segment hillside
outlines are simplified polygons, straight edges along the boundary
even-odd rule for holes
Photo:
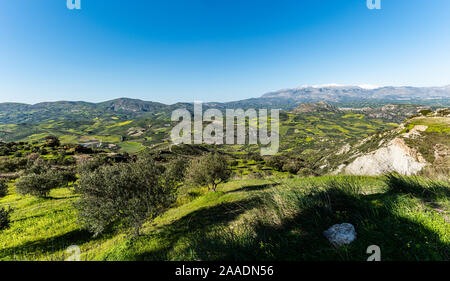
[[[252,108],[279,108],[290,111],[299,105],[305,103],[327,102],[337,106],[357,108],[359,104],[366,109],[375,109],[387,104],[399,104],[419,106],[426,105],[435,108],[450,106],[450,86],[422,88],[412,87],[385,87],[370,89],[354,86],[325,85],[323,86],[308,86],[292,89],[285,89],[264,94],[260,97],[228,102],[204,102],[204,108],[215,108],[219,110],[241,108],[245,109]],[[0,103],[0,125],[25,123],[30,124],[46,122],[53,120],[73,120],[84,121],[104,117],[118,117],[122,119],[152,118],[163,115],[167,118],[172,111],[178,108],[187,108],[192,111],[193,103],[179,103],[168,105],[156,102],[125,98],[120,98],[99,103],[94,103],[75,101],[44,102],[32,105],[16,103]]]
[[[63,144],[75,143],[88,147],[120,152],[137,153],[146,149],[153,150],[168,150],[171,145],[170,140],[170,133],[174,124],[167,118],[161,115],[154,118],[123,119],[121,114],[110,114],[88,120],[51,120],[37,124],[24,124],[0,125],[0,140],[9,141],[39,142],[49,135],[57,136]],[[281,113],[280,137],[280,154],[296,155],[294,170],[299,170],[303,167],[308,168],[303,170],[304,174],[324,174],[336,167],[342,159],[326,161],[346,144],[355,142],[379,131],[394,128],[396,124],[373,118],[367,117],[363,114],[350,111],[342,111],[330,105],[333,110],[328,110],[328,105],[322,110],[313,110],[303,113],[295,111]],[[243,156],[249,157],[253,154],[258,154],[260,149],[257,145],[243,146],[225,146],[214,147],[239,159]]]
[[[393,131],[375,135],[365,139],[350,149],[351,151],[350,159],[354,159],[349,165],[340,165],[338,172],[344,172],[348,174],[365,175],[380,175],[394,171],[403,174],[410,175],[420,173],[426,173],[430,171],[444,175],[450,175],[450,116],[447,114],[433,114],[431,113],[427,116],[422,116],[411,118],[406,121]],[[366,153],[363,148],[368,143],[373,143],[377,141],[379,143]]]
[[[196,195],[175,206],[154,221],[145,223],[142,236],[132,239],[122,229],[114,229],[95,239],[78,224],[75,211],[71,204],[80,198],[65,188],[52,191],[50,200],[17,195],[12,183],[6,197],[0,199],[0,206],[8,205],[15,208],[10,229],[0,231],[0,260],[64,260],[70,255],[65,251],[71,244],[80,246],[82,260],[202,260],[255,261],[347,260],[362,261],[367,260],[366,248],[375,243],[381,247],[383,260],[448,260],[450,252],[450,225],[448,221],[449,197],[441,195],[424,203],[421,193],[399,192],[387,192],[387,187],[396,188],[381,178],[359,177],[323,177],[306,179],[294,179],[236,180],[220,186],[220,192],[210,194],[204,189],[195,189]],[[355,224],[358,235],[357,241],[344,248],[335,248],[322,236],[322,231],[331,225],[347,221]],[[339,182],[343,191],[347,185],[360,188],[356,193],[336,193],[329,187]],[[326,194],[333,199],[328,207],[321,198]]]

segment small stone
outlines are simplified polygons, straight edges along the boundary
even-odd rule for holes
[[[337,224],[332,226],[332,227],[327,230],[323,232],[324,236],[333,244],[337,246],[340,246],[349,244],[355,240],[356,238],[356,233],[355,229],[353,225],[349,223],[343,223],[341,224]]]

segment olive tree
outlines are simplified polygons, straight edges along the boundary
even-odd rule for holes
[[[184,181],[185,177],[186,168],[187,168],[186,162],[187,161],[182,158],[176,158],[168,163],[166,166],[165,177],[168,179],[174,180],[175,181],[180,182]]]
[[[10,215],[13,210],[10,207],[8,210],[5,208],[0,208],[0,231],[8,228],[10,224]]]
[[[50,136],[52,135],[45,137],[45,146],[50,147],[56,147],[60,146],[60,140],[55,136]]]
[[[81,224],[96,236],[102,233],[110,226],[117,223],[122,223],[133,228],[135,236],[140,235],[140,229],[144,221],[148,219],[152,219],[163,213],[175,199],[176,191],[176,187],[172,181],[166,180],[163,176],[164,172],[161,166],[150,160],[146,159],[130,163],[120,163],[109,165],[101,166],[93,171],[86,170],[79,175],[80,177],[76,189],[77,192],[81,194],[80,200],[75,204]]]
[[[47,198],[51,190],[57,188],[66,186],[70,182],[74,182],[76,179],[74,172],[69,170],[53,170],[51,169],[44,172],[45,171],[40,170],[39,172],[35,170],[36,173],[32,173],[26,174],[20,177],[16,184],[16,189],[19,194],[24,195],[28,194],[34,196],[43,198]]]
[[[217,188],[217,186],[221,183],[227,182],[231,176],[231,170],[229,167],[227,159],[222,155],[215,153],[210,153],[202,156],[198,158],[193,159],[190,164],[186,172],[186,177],[189,182],[194,185],[203,185],[208,187],[208,190],[215,192]]]
[[[6,182],[6,181],[0,179],[0,197],[3,197],[7,195],[8,190],[8,186]]]
[[[36,174],[32,173],[32,174],[25,175],[19,178],[19,179],[16,183],[16,189],[19,194],[24,195],[28,194],[34,196],[44,198],[48,197],[51,190],[58,187],[58,181],[51,177],[49,177],[45,174]]]

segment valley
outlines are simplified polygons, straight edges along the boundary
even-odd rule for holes
[[[172,145],[170,131],[176,124],[165,109],[148,107],[138,101],[125,99],[107,104],[102,109],[79,111],[75,109],[48,116],[40,112],[16,117],[21,123],[0,124],[0,180],[6,188],[0,199],[0,211],[7,212],[8,224],[0,233],[0,260],[66,260],[70,255],[66,248],[74,244],[81,249],[81,260],[209,260],[241,261],[365,260],[367,246],[375,243],[382,248],[384,260],[448,260],[450,252],[449,196],[450,190],[448,179],[450,172],[450,119],[448,109],[439,109],[435,106],[388,104],[370,107],[338,105],[325,102],[305,103],[280,111],[280,149],[278,155],[261,157],[259,145]],[[165,174],[175,169],[175,177],[167,183],[176,186],[176,195],[163,210],[152,218],[146,217],[139,228],[138,235],[132,235],[132,229],[120,219],[114,219],[100,235],[94,235],[86,226],[78,203],[89,204],[82,190],[83,182],[108,169],[125,168],[147,158],[164,172],[164,182],[172,178]],[[230,173],[212,191],[208,185],[191,183],[188,170],[199,158],[220,154]],[[336,248],[323,237],[322,232],[327,226],[344,221],[351,222],[358,232],[357,241],[348,246]],[[12,119],[11,110],[1,115]],[[86,106],[78,103],[74,107]]]

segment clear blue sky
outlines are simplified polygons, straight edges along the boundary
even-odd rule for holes
[[[450,0],[382,0],[382,10],[368,10],[365,0],[160,0],[82,0],[82,10],[67,10],[65,0],[1,0],[0,5],[0,102],[19,102],[34,103],[42,101],[71,100],[100,101],[121,97],[126,97],[170,103],[181,101],[228,101],[260,96],[269,91],[300,86],[331,83],[354,84],[437,86],[450,84]]]

